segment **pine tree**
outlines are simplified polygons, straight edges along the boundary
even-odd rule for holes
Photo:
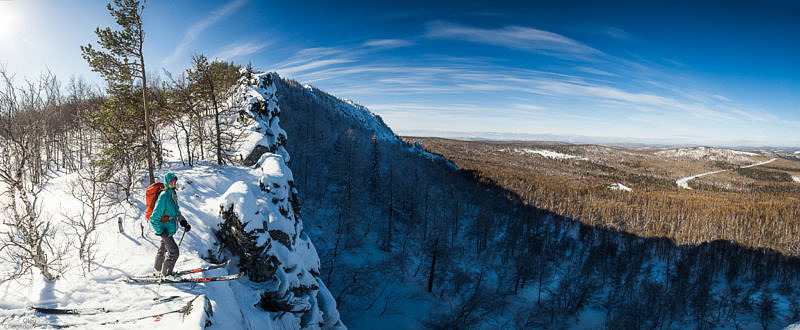
[[[94,31],[98,38],[98,43],[104,50],[97,50],[90,44],[81,47],[83,57],[87,60],[93,71],[100,73],[108,83],[108,91],[112,99],[131,90],[136,79],[141,79],[142,107],[144,118],[146,154],[150,183],[154,182],[154,168],[152,152],[152,139],[150,118],[147,106],[147,81],[143,50],[144,34],[142,20],[142,14],[144,7],[144,3],[137,0],[113,0],[113,4],[107,4],[107,8],[122,30],[113,30],[109,27],[102,29],[98,28]],[[118,111],[136,111],[135,108],[117,108]]]
[[[225,161],[226,151],[233,141],[226,131],[228,125],[220,120],[227,115],[231,108],[224,104],[225,100],[233,95],[232,87],[242,75],[240,72],[240,67],[232,62],[227,62],[216,60],[210,62],[204,54],[197,54],[192,57],[193,63],[193,67],[187,70],[187,75],[193,87],[193,91],[210,109],[214,118],[215,138],[214,147],[216,151],[217,164],[223,165]]]

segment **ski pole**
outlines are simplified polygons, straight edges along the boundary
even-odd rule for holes
[[[182,235],[179,243],[178,246],[180,246],[185,235],[186,231],[185,229]]]

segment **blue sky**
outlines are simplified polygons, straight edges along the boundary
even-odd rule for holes
[[[355,1],[150,1],[145,9],[146,53],[148,72],[182,71],[194,52],[256,66],[359,102],[381,116],[397,133],[407,135],[585,139],[706,144],[800,146],[800,18],[800,3],[793,1],[666,1],[494,1],[490,2],[446,1],[371,2]],[[97,81],[80,56],[79,45],[94,41],[93,28],[114,23],[99,1],[0,0],[0,62],[20,77],[30,77],[47,67],[64,80],[74,74]]]

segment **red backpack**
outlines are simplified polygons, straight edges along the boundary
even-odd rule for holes
[[[165,191],[165,187],[163,183],[157,182],[152,184],[146,188],[146,220],[150,221],[149,220],[153,212],[154,207],[161,192]],[[162,215],[161,222],[165,222],[169,221],[169,217]]]

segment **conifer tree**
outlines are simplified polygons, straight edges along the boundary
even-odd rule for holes
[[[108,91],[111,96],[110,102],[116,97],[122,97],[133,89],[136,78],[141,80],[141,101],[144,117],[146,154],[150,183],[154,183],[154,169],[152,151],[152,138],[150,120],[147,105],[147,81],[143,50],[144,34],[142,20],[142,12],[144,8],[144,3],[137,0],[113,0],[113,5],[109,2],[106,7],[121,28],[120,30],[113,30],[109,27],[102,29],[98,27],[95,32],[98,38],[98,44],[103,50],[96,49],[90,44],[81,47],[83,57],[87,60],[93,71],[100,73],[108,83]],[[135,112],[136,108],[115,108],[119,111],[126,112]]]
[[[187,75],[193,87],[193,92],[210,108],[214,121],[215,138],[214,147],[216,151],[217,164],[221,165],[224,164],[226,147],[231,144],[230,139],[225,139],[227,124],[221,122],[221,118],[227,115],[231,108],[224,103],[226,99],[232,96],[233,91],[231,88],[238,80],[242,75],[240,72],[240,67],[232,62],[227,62],[216,60],[210,62],[204,54],[197,54],[192,57],[193,66],[187,71]]]

